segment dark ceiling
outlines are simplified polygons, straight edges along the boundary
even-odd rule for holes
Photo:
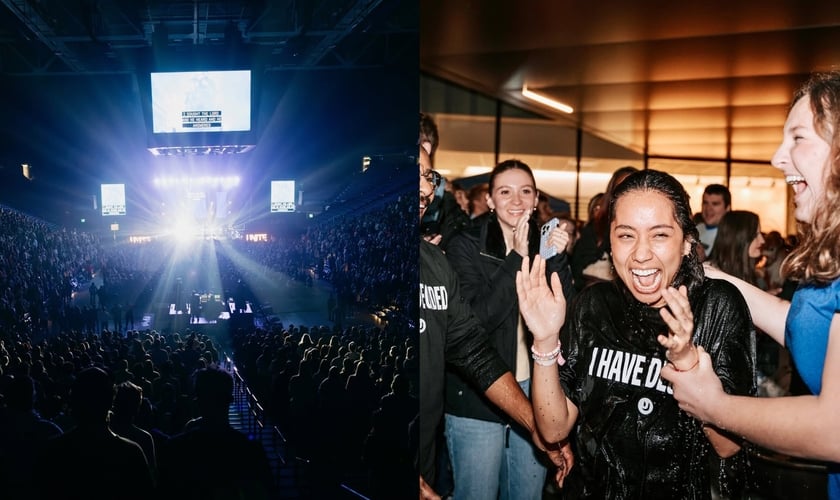
[[[406,34],[416,34],[417,10],[412,2],[371,0],[185,1],[120,0],[4,0],[0,16],[0,72],[11,74],[102,73],[145,70],[149,64],[158,66],[163,60],[205,53],[225,64],[253,65],[255,70],[282,70],[328,68],[378,67],[404,55]]]
[[[718,0],[692,1],[540,0],[529,2],[424,0],[421,5],[421,71],[528,109],[557,121],[581,128],[642,153],[664,157],[768,161],[778,144],[792,92],[811,71],[840,67],[840,1]],[[526,100],[521,96],[522,85],[575,107],[571,116]]]

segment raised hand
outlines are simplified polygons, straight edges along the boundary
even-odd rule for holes
[[[538,254],[529,270],[529,257],[523,257],[522,265],[516,276],[516,287],[520,311],[528,327],[534,335],[534,347],[545,352],[551,351],[556,346],[560,330],[565,322],[566,308],[566,303],[558,273],[552,273],[550,288],[545,277],[545,262]]]
[[[659,335],[657,339],[661,345],[667,349],[666,356],[677,371],[686,371],[696,367],[699,358],[692,340],[692,336],[694,327],[693,316],[687,296],[687,290],[685,286],[680,286],[679,291],[670,286],[662,290],[662,295],[668,306],[660,309],[660,314],[670,330],[667,335]]]

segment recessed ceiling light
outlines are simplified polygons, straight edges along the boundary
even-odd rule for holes
[[[537,93],[528,89],[527,84],[523,84],[522,91],[522,95],[527,98],[556,110],[569,114],[573,113],[574,109],[570,106],[566,104]]]

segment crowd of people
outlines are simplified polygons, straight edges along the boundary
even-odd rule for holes
[[[836,446],[831,425],[800,426],[782,433],[777,412],[796,419],[824,418],[837,409],[833,379],[837,304],[836,300],[838,232],[830,213],[836,204],[837,148],[840,126],[840,72],[815,74],[794,97],[781,144],[772,161],[792,187],[800,235],[785,238],[777,231],[763,232],[759,213],[734,209],[729,188],[715,183],[704,189],[701,212],[692,213],[687,192],[676,178],[663,172],[629,166],[616,170],[604,192],[593,198],[587,224],[575,224],[564,241],[557,241],[559,228],[539,227],[548,216],[568,221],[568,213],[545,214],[539,209],[537,185],[527,166],[513,159],[501,161],[490,175],[486,197],[490,211],[475,218],[457,203],[447,202],[445,188],[461,184],[446,182],[432,167],[438,136],[428,116],[421,114],[419,147],[421,221],[441,221],[423,233],[421,268],[421,318],[426,320],[422,376],[436,382],[421,404],[427,421],[418,460],[421,498],[465,498],[479,490],[483,498],[509,498],[512,489],[529,498],[542,498],[544,488],[525,489],[523,481],[541,485],[546,475],[523,468],[531,458],[556,470],[548,476],[571,498],[739,498],[773,486],[753,482],[748,454],[770,449],[789,457],[815,460],[822,464],[829,498],[840,498]],[[520,390],[507,384],[507,401],[494,396],[492,388],[513,374]],[[493,425],[507,426],[502,453],[494,450]],[[484,436],[478,456],[464,460],[463,448],[476,448],[477,430]],[[522,433],[526,454],[514,457],[513,432]],[[525,396],[531,398],[532,417],[510,403]],[[422,300],[433,283],[449,301]],[[483,367],[477,371],[461,364],[465,355]],[[516,298],[496,299],[509,291],[515,274]],[[439,383],[443,360],[452,376]],[[519,303],[509,322],[507,306]],[[514,167],[522,172],[500,178]],[[467,404],[469,394],[482,404]],[[560,460],[551,447],[560,446]]]
[[[327,491],[345,481],[374,498],[392,498],[395,493],[413,487],[413,463],[408,428],[417,413],[420,381],[417,339],[409,331],[395,324],[389,324],[384,328],[361,325],[338,328],[296,326],[292,325],[236,332],[233,347],[240,371],[266,408],[271,420],[279,425],[295,455],[311,462],[312,472],[317,479],[313,486]]]
[[[24,329],[45,329],[50,324],[58,322],[61,311],[71,300],[74,284],[88,279],[100,256],[101,246],[98,239],[91,234],[63,229],[7,207],[0,207],[0,223],[4,229],[0,239],[0,285],[2,289],[0,301],[0,326],[6,332]]]
[[[408,286],[416,272],[416,247],[411,245],[404,235],[412,209],[407,195],[364,213],[342,216],[336,219],[325,217],[307,228],[305,233],[293,238],[278,238],[268,242],[252,242],[241,239],[230,240],[230,245],[215,245],[212,262],[204,252],[185,252],[165,238],[138,244],[115,243],[87,232],[59,228],[10,208],[0,207],[0,221],[7,230],[0,238],[0,279],[4,285],[0,306],[0,324],[8,328],[26,325],[33,332],[53,334],[70,330],[96,331],[104,326],[123,332],[130,327],[126,322],[152,307],[153,296],[162,283],[167,287],[165,300],[170,302],[185,301],[191,289],[213,290],[225,299],[242,293],[246,299],[253,299],[253,290],[240,291],[271,270],[293,280],[310,283],[317,278],[329,281],[336,298],[335,307],[343,312],[389,310],[394,316],[390,320],[407,323],[416,309],[414,295]],[[214,270],[201,275],[219,277],[215,283],[184,283],[179,297],[172,296],[175,276],[189,279],[185,267],[198,258],[201,270],[212,264]],[[89,303],[72,300],[73,292],[88,292]],[[248,267],[241,265],[243,255],[249,261]]]
[[[668,173],[631,167],[618,170],[593,208],[591,229],[577,232],[564,223],[541,234],[538,186],[528,166],[512,159],[499,164],[488,182],[485,214],[447,213],[438,218],[447,235],[425,233],[419,247],[403,233],[418,223],[413,202],[406,197],[378,211],[314,226],[298,239],[265,243],[235,242],[231,248],[259,265],[245,270],[231,254],[219,253],[220,288],[248,281],[264,269],[283,272],[294,279],[328,278],[343,301],[364,308],[387,307],[398,312],[383,326],[276,326],[236,329],[228,340],[237,366],[300,457],[311,462],[323,492],[352,476],[374,498],[416,496],[418,468],[421,497],[435,498],[439,489],[463,499],[488,485],[487,497],[523,493],[522,481],[536,482],[530,497],[541,497],[545,481],[564,485],[574,497],[712,497],[712,491],[734,497],[749,489],[745,451],[752,443],[793,456],[828,461],[829,498],[840,498],[831,415],[837,410],[832,382],[836,301],[838,231],[830,211],[838,197],[832,180],[840,174],[833,155],[840,127],[840,73],[814,76],[794,99],[782,143],[772,161],[792,186],[802,241],[789,248],[780,234],[762,233],[759,214],[735,209],[727,188],[714,184],[704,194],[702,213],[692,215],[686,190]],[[58,228],[8,208],[0,208],[0,284],[5,284],[0,305],[0,463],[4,496],[23,497],[198,497],[214,494],[268,498],[275,487],[263,448],[232,428],[226,413],[233,399],[233,377],[220,368],[219,341],[197,331],[173,332],[130,328],[125,322],[75,321],[75,293],[98,272],[104,281],[85,307],[96,310],[137,301],[124,295],[129,283],[144,282],[147,291],[166,278],[164,263],[175,258],[154,245],[110,246],[90,234]],[[770,375],[756,349],[756,332],[788,349],[804,387],[800,397],[757,398],[759,374]],[[421,222],[444,185],[421,136],[419,157]],[[497,433],[502,439],[469,458],[471,432]],[[223,470],[211,455],[226,451],[242,461]],[[781,431],[777,416],[815,423]],[[540,466],[527,473],[507,465],[531,460]],[[591,262],[574,264],[588,247]],[[413,281],[420,266],[420,302]],[[520,435],[516,453],[511,449],[512,433]],[[608,264],[597,272],[585,270],[602,261]]]
[[[405,198],[386,203],[376,211],[314,225],[298,238],[258,243],[237,240],[215,248],[219,292],[237,294],[237,286],[255,281],[259,274],[272,270],[292,280],[321,279],[344,299],[343,308],[365,311],[390,310],[384,328],[342,322],[343,314],[329,327],[285,327],[278,325],[238,329],[225,339],[188,327],[179,331],[131,324],[127,311],[148,307],[162,288],[172,293],[173,273],[181,261],[205,257],[181,254],[165,241],[118,245],[89,233],[56,227],[10,208],[0,208],[4,233],[0,238],[0,280],[3,286],[0,310],[0,496],[12,498],[52,498],[60,491],[65,498],[192,498],[207,494],[247,498],[269,498],[277,492],[263,448],[242,442],[226,420],[232,395],[220,360],[226,348],[269,411],[268,415],[291,439],[294,450],[338,482],[353,473],[362,490],[390,491],[408,484],[413,473],[407,423],[416,415],[419,378],[416,338],[412,333],[412,273],[416,273],[416,251],[400,231],[413,209]],[[207,444],[208,440],[226,444],[239,469],[215,464],[226,451]],[[201,391],[201,377],[214,389]],[[197,465],[185,469],[180,463],[188,459]]]
[[[295,239],[263,245],[237,241],[233,246],[253,261],[304,282],[317,277],[332,283],[336,297],[336,307],[342,311],[352,308],[362,308],[369,311],[381,310],[387,308],[398,312],[393,320],[405,323],[416,316],[416,297],[413,288],[404,284],[414,282],[417,270],[416,262],[417,250],[416,244],[405,237],[407,229],[413,225],[414,205],[408,196],[401,196],[399,200],[362,213],[342,215],[336,218],[323,217],[323,221],[309,227],[303,235]]]

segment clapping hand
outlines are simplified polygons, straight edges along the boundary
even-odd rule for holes
[[[527,213],[518,219],[516,225],[513,229],[513,249],[523,257],[528,255],[529,244],[530,214]]]

